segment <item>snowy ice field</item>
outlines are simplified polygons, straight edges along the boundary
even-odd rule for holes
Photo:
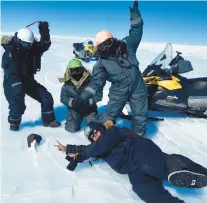
[[[68,60],[73,57],[72,50],[72,43],[79,42],[84,39],[73,37],[62,37],[54,36],[52,39],[52,47],[43,55],[42,64],[42,70],[36,76],[37,81],[44,85],[53,94],[55,105],[55,112],[58,120],[62,122],[62,126],[56,129],[46,128],[41,125],[41,117],[40,104],[26,96],[26,109],[19,132],[10,132],[7,121],[8,111],[8,105],[5,99],[2,86],[1,87],[1,203],[91,203],[139,203],[143,202],[132,190],[127,175],[120,175],[113,171],[107,164],[102,161],[92,162],[93,166],[87,161],[77,167],[74,172],[67,171],[66,167],[68,163],[65,159],[65,155],[58,151],[54,146],[57,139],[64,144],[87,144],[88,142],[83,135],[83,129],[79,132],[71,134],[64,130],[64,126],[66,114],[66,109],[60,102],[60,91],[62,84],[58,82],[58,78],[63,76]],[[180,153],[207,167],[207,120],[192,118],[177,114],[169,114],[155,113],[149,112],[153,115],[166,118],[164,122],[149,122],[147,131],[148,137],[154,141],[162,150],[168,153]],[[191,46],[173,45],[174,50],[182,51],[185,57],[191,61],[194,68],[194,72],[186,74],[187,77],[207,76],[207,47]],[[174,195],[182,199],[187,203],[207,203],[207,188],[203,189],[182,189],[176,188],[164,181],[164,186]],[[143,70],[155,57],[159,53],[164,49],[165,44],[151,43],[141,43],[137,53],[137,56],[140,63],[140,69]],[[41,135],[45,139],[41,145],[36,147],[36,151],[28,151],[27,142],[27,136],[31,133],[36,133]],[[98,103],[99,110],[103,112],[104,106],[108,100],[107,96],[108,92],[109,82],[104,89],[104,96],[103,101]],[[118,125],[125,126],[129,126],[131,122],[119,118]],[[94,62],[84,63],[87,68],[92,69]],[[3,73],[1,69],[1,84],[3,79]],[[1,56],[3,51],[1,47]]]

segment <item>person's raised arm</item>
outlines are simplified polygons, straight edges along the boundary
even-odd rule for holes
[[[51,45],[50,36],[49,31],[50,33],[49,26],[48,22],[44,21],[42,22],[41,20],[39,23],[38,29],[39,27],[39,31],[41,38],[40,36],[40,40],[41,41],[37,42],[36,47],[38,52],[41,53],[42,53],[48,50]]]
[[[122,40],[125,41],[130,49],[134,52],[132,53],[136,53],[138,47],[142,38],[143,30],[143,20],[141,16],[141,14],[138,7],[138,1],[136,0],[134,2],[133,8],[130,8],[130,17],[131,27],[129,31],[129,35]]]

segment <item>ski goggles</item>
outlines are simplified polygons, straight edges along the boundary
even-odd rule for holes
[[[93,142],[94,134],[98,132],[97,131],[96,129],[91,129],[90,127],[86,127],[84,131],[84,133],[86,137],[89,141]]]
[[[70,74],[72,75],[75,75],[83,73],[83,67],[79,67],[75,68],[71,68],[70,70]]]
[[[31,48],[31,47],[33,43],[25,42],[20,40],[20,43],[23,48],[27,49]]]
[[[106,40],[98,45],[97,46],[98,49],[102,51],[103,51],[107,48],[111,47],[113,44],[113,38],[110,38]]]

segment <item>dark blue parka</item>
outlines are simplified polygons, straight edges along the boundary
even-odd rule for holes
[[[92,157],[103,157],[108,164],[117,172],[123,174],[128,174],[131,184],[132,182],[133,189],[139,196],[143,200],[148,203],[183,203],[183,201],[177,198],[172,196],[162,185],[162,180],[166,180],[169,172],[167,165],[167,155],[161,151],[159,147],[157,146],[150,140],[137,135],[137,134],[127,129],[120,129],[116,127],[111,127],[102,133],[100,137],[97,141],[92,143],[87,146],[82,145],[78,146],[74,145],[67,145],[66,154],[71,153],[79,153],[78,162],[81,162]]]
[[[140,13],[138,9],[132,9],[131,12],[131,28],[128,36],[123,39],[123,42],[126,43],[127,50],[126,51],[126,57],[108,56],[110,57],[101,57],[94,66],[92,74],[93,79],[86,89],[80,94],[80,98],[86,101],[90,98],[97,92],[102,92],[103,88],[107,81],[111,82],[111,86],[109,90],[109,101],[107,107],[105,111],[101,116],[99,120],[102,124],[108,120],[114,120],[120,115],[122,110],[128,101],[131,108],[132,114],[132,130],[140,134],[140,135],[144,135],[146,131],[147,114],[148,110],[147,106],[147,91],[139,69],[139,63],[136,57],[136,52],[141,40],[143,32],[143,21]]]
[[[10,110],[8,120],[11,123],[15,123],[19,124],[21,121],[21,117],[24,112],[26,107],[24,102],[24,98],[25,94],[26,94],[41,103],[43,121],[50,122],[54,120],[53,105],[53,99],[51,94],[47,91],[45,87],[36,82],[34,78],[34,74],[41,69],[41,58],[44,52],[48,50],[51,44],[51,41],[46,42],[41,38],[40,42],[34,42],[30,49],[24,49],[18,41],[17,38],[17,32],[8,44],[3,44],[5,51],[2,57],[2,67],[4,71],[4,83],[3,81],[5,96],[8,101]]]

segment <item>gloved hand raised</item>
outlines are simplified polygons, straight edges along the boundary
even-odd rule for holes
[[[139,4],[137,0],[135,0],[133,6],[133,8],[130,7],[130,11],[131,17],[130,16],[131,24],[132,25],[136,25],[140,23],[141,22],[142,22],[141,14],[138,8],[138,4]]]
[[[44,42],[45,41],[47,42],[50,41],[50,37],[49,30],[50,32],[49,27],[49,25],[47,21],[39,21],[39,26],[38,24],[39,32]]]
[[[136,10],[138,10],[138,3],[139,5],[138,0],[135,0],[133,6],[133,8],[130,7],[130,11],[132,12]]]

